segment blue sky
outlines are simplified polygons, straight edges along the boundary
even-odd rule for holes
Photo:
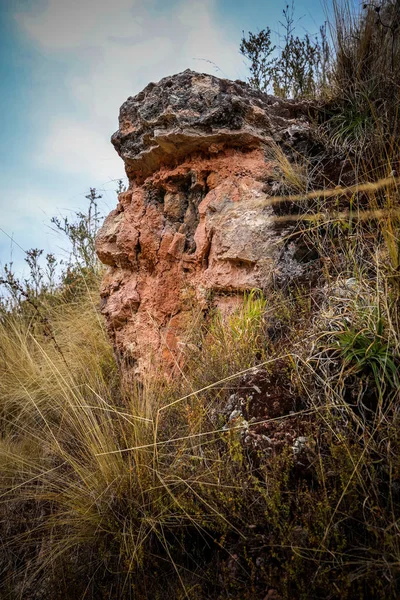
[[[102,190],[101,209],[105,215],[116,203],[115,180],[124,177],[123,165],[109,141],[111,134],[117,129],[119,107],[126,98],[139,92],[147,83],[187,68],[245,81],[248,73],[244,60],[238,51],[242,30],[253,31],[269,26],[276,31],[286,1],[272,0],[89,0],[0,0],[0,73],[2,89],[0,96],[1,133],[0,160],[0,266],[13,260],[15,269],[21,273],[24,265],[22,249],[37,247],[58,253],[64,242],[48,227],[52,215],[67,215],[86,206],[85,196],[90,186]],[[316,33],[326,17],[320,0],[298,0],[296,4],[297,30]]]

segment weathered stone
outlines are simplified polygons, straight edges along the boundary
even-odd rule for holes
[[[116,348],[129,364],[142,368],[149,353],[159,356],[165,365],[177,365],[183,347],[182,333],[194,307],[206,309],[213,305],[225,311],[237,306],[241,292],[254,288],[267,288],[273,276],[278,272],[283,240],[288,230],[275,225],[273,207],[261,205],[259,201],[267,200],[276,163],[268,152],[268,144],[293,137],[307,139],[310,127],[306,117],[308,105],[278,99],[253,90],[241,82],[232,82],[189,70],[147,86],[140,94],[127,100],[121,108],[119,129],[111,138],[125,165],[130,184],[128,191],[120,194],[118,207],[106,219],[97,239],[98,258],[110,267],[102,284],[103,307]]]
[[[307,117],[308,104],[275,98],[253,89],[241,81],[235,82],[187,70],[180,74],[162,79],[158,84],[151,83],[137,96],[129,98],[121,107],[118,131],[112,137],[112,142],[125,163],[128,177],[136,180],[143,180],[164,165],[177,165],[190,154],[201,152],[209,154],[217,154],[227,148],[249,149],[259,147],[260,143],[272,138],[276,140],[303,134],[307,123],[298,121],[299,117]]]
[[[183,218],[185,214],[185,198],[184,194],[180,193],[166,193],[164,200],[164,212],[166,216],[172,220],[176,220],[177,221]]]

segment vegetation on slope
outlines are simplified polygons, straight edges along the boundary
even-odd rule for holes
[[[396,598],[400,595],[399,260],[399,214],[397,118],[394,97],[398,92],[397,4],[387,0],[380,8],[369,4],[361,15],[350,19],[336,8],[336,51],[331,67],[332,96],[324,103],[318,131],[323,140],[329,138],[351,167],[352,188],[333,180],[324,192],[315,182],[319,180],[304,156],[290,164],[278,148],[272,150],[280,165],[278,177],[285,197],[275,202],[277,218],[293,218],[293,237],[301,238],[313,259],[308,275],[289,283],[277,277],[273,290],[254,290],[245,296],[242,308],[225,320],[218,314],[209,314],[205,322],[194,310],[179,376],[168,378],[155,370],[146,380],[122,384],[98,308],[99,267],[94,259],[93,241],[97,226],[96,193],[92,191],[88,215],[78,214],[76,223],[54,221],[71,239],[73,253],[60,282],[55,283],[54,256],[47,260],[47,274],[39,267],[40,250],[27,254],[32,277],[21,283],[8,268],[2,280],[9,291],[0,315],[0,519],[2,598],[188,598],[193,599],[224,598]]]

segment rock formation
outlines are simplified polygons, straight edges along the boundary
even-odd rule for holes
[[[149,353],[159,356],[165,366],[177,365],[183,346],[183,331],[195,308],[205,311],[213,306],[226,311],[237,305],[243,291],[255,288],[266,289],[274,277],[290,264],[292,271],[300,268],[284,249],[285,228],[274,223],[274,209],[259,202],[267,199],[276,180],[276,162],[269,151],[273,144],[307,144],[310,127],[307,115],[307,105],[275,98],[252,89],[242,81],[233,82],[188,70],[180,74],[150,84],[137,96],[128,98],[120,110],[119,129],[112,137],[112,142],[124,162],[130,188],[119,195],[118,205],[106,219],[97,237],[97,255],[108,268],[102,284],[102,309],[119,355],[134,369],[141,369]]]

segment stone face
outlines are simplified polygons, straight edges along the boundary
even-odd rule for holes
[[[270,183],[276,164],[268,155],[268,145],[273,141],[306,139],[308,135],[307,106],[277,99],[251,89],[247,85],[189,71],[150,84],[138,95],[127,100],[121,108],[119,129],[112,137],[113,144],[124,161],[130,188],[119,195],[118,206],[106,219],[97,237],[97,255],[108,268],[101,287],[102,307],[117,351],[127,364],[141,371],[150,353],[159,358],[168,368],[178,364],[184,345],[182,335],[194,309],[206,310],[214,305],[228,311],[237,305],[241,292],[257,287],[266,289],[277,272],[287,229],[275,226],[273,207],[260,207],[260,201],[267,200],[271,187]]]

